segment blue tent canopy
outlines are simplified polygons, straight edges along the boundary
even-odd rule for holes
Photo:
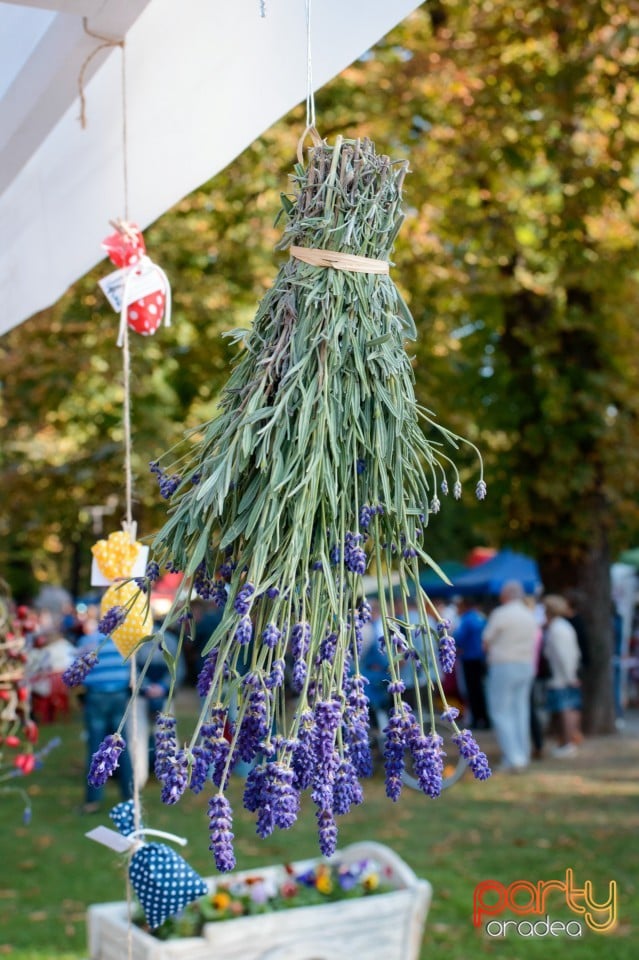
[[[522,583],[524,590],[528,593],[533,593],[542,586],[538,568],[535,560],[524,555],[508,550],[503,550],[486,562],[456,576],[449,576],[453,585],[450,587],[442,583],[436,590],[429,590],[433,595],[450,596],[457,594],[464,595],[498,595],[506,581],[516,580]]]

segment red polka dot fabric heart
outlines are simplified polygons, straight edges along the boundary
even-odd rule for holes
[[[150,336],[156,332],[163,318],[166,300],[164,292],[157,291],[130,304],[127,310],[127,321],[129,328],[143,336]]]
[[[116,221],[118,230],[104,239],[102,245],[106,251],[109,258],[117,267],[123,268],[132,266],[139,262],[146,252],[145,243],[140,228],[135,224],[122,221]]]

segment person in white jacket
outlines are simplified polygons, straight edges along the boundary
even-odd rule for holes
[[[528,766],[531,754],[530,733],[530,692],[533,684],[535,651],[539,629],[535,616],[525,603],[525,596],[522,584],[517,581],[508,581],[503,585],[500,595],[501,604],[489,616],[482,637],[488,665],[487,694],[489,713],[502,754],[499,770],[514,772],[522,771]]]
[[[572,756],[577,753],[576,741],[581,739],[580,729],[582,700],[581,699],[581,686],[578,674],[581,657],[576,631],[567,618],[570,614],[568,603],[560,595],[549,595],[544,598],[547,625],[544,643],[544,652],[552,673],[547,682],[547,705],[550,712],[557,714],[559,722],[559,746],[553,751],[553,755],[560,758]]]

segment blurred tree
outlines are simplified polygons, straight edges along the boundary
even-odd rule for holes
[[[636,257],[639,219],[637,172],[639,137],[639,6],[635,3],[572,0],[538,3],[527,0],[448,0],[429,4],[407,24],[414,27],[408,58],[402,52],[401,84],[392,118],[392,132],[410,142],[414,178],[408,189],[419,210],[407,228],[410,251],[401,257],[400,267],[422,335],[418,347],[422,388],[431,379],[443,414],[450,395],[461,421],[475,420],[487,461],[490,493],[486,519],[496,539],[531,550],[538,559],[547,589],[578,587],[586,598],[592,660],[585,679],[587,730],[612,730],[610,556],[637,526],[636,476],[639,456],[637,373],[639,282]]]
[[[639,533],[635,480],[639,455],[637,375],[639,336],[637,153],[639,138],[639,6],[633,0],[432,0],[317,95],[321,135],[370,136],[392,156],[410,157],[413,172],[406,185],[407,221],[398,241],[395,271],[417,320],[416,373],[419,396],[444,422],[478,442],[486,458],[489,499],[478,508],[469,496],[453,510],[444,511],[429,530],[431,551],[440,558],[460,557],[478,539],[529,550],[539,559],[547,588],[579,587],[588,600],[592,661],[586,682],[589,729],[603,731],[612,725],[608,570],[611,553]],[[146,234],[149,251],[175,281],[174,326],[149,340],[134,339],[133,415],[138,516],[148,534],[159,521],[157,497],[145,465],[190,427],[215,414],[215,398],[231,353],[220,331],[247,324],[276,267],[272,247],[278,234],[271,226],[304,120],[299,107],[213,180],[162,217]],[[0,463],[5,499],[0,511],[0,568],[33,557],[42,576],[70,556],[69,543],[82,555],[93,538],[84,507],[102,503],[122,488],[119,359],[114,343],[116,320],[94,285],[103,267],[75,286],[61,303],[0,340],[0,373],[4,443]]]

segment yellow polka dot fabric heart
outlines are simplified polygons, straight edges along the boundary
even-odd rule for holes
[[[139,542],[132,543],[129,534],[123,531],[117,531],[110,534],[106,540],[99,540],[92,548],[92,552],[100,571],[106,579],[126,578],[130,575],[141,546]]]
[[[113,607],[118,606],[123,607],[128,611],[125,621],[110,634],[116,646],[125,659],[129,656],[139,643],[141,639],[152,633],[153,621],[150,609],[148,605],[148,596],[143,593],[133,581],[119,585],[115,584],[108,589],[102,597],[100,610],[102,617]]]

